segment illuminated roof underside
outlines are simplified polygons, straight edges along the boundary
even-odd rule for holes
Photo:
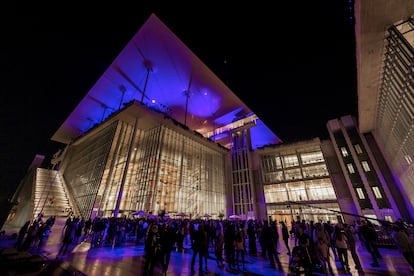
[[[280,140],[220,79],[153,14],[149,18],[122,51],[53,136],[51,140],[67,144],[84,133],[95,125],[101,123],[111,114],[122,108],[123,104],[135,100],[139,101],[151,108],[165,113],[179,122],[207,137],[217,140],[210,136],[217,130],[236,121],[250,116],[255,118],[256,125],[252,130],[252,143],[254,148],[269,144],[278,144]]]

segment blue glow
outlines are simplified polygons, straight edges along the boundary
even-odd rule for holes
[[[240,107],[236,109],[232,111],[231,111],[224,115],[215,119],[214,122],[219,125],[226,125],[234,121],[238,116],[243,109],[244,108]]]
[[[250,116],[254,113],[199,59],[153,14],[121,52],[67,119],[51,139],[63,143],[68,143],[97,124],[105,120],[108,116],[122,108],[124,104],[135,100],[141,102],[153,110],[167,113],[170,117],[203,135],[243,118]],[[279,140],[265,125],[255,127],[254,134],[252,138],[255,146],[272,143]],[[188,94],[182,91],[189,91]]]

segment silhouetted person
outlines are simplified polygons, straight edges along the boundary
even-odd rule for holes
[[[335,225],[333,239],[335,242],[335,244],[339,260],[341,264],[343,269],[347,272],[351,271],[350,270],[348,258],[348,241],[346,236],[344,232],[339,225]]]
[[[67,221],[64,229],[64,233],[63,237],[62,244],[57,255],[57,257],[61,255],[65,255],[72,244],[73,240],[74,242],[76,227],[77,223],[75,221],[71,220],[72,221]]]
[[[278,235],[275,234],[274,231],[267,221],[264,221],[263,224],[262,234],[262,238],[266,245],[266,252],[267,252],[271,267],[276,268],[276,263],[277,265],[279,270],[282,270],[282,266],[276,250],[277,239]]]
[[[249,221],[248,223],[247,232],[248,237],[249,253],[251,255],[256,255],[257,253],[256,236],[256,232],[255,225],[253,221]]]
[[[288,252],[288,253],[286,254],[291,255],[291,251],[289,245],[289,232],[286,223],[283,221],[279,222],[281,223],[282,227],[281,226],[282,238],[283,240],[286,248]]]
[[[24,250],[27,250],[32,247],[35,240],[37,236],[37,234],[39,227],[39,222],[38,220],[34,220],[30,225],[27,232],[26,237],[22,246],[23,251]]]
[[[333,276],[332,267],[330,261],[329,246],[330,248],[330,237],[327,231],[323,228],[323,224],[321,222],[317,222],[316,224],[315,222],[315,228],[313,234],[314,245],[316,253],[318,257],[318,259],[321,263],[323,270],[323,271],[327,276],[330,272]]]
[[[18,250],[20,250],[22,248],[22,244],[24,240],[26,234],[28,230],[30,224],[30,220],[28,220],[20,229],[18,233],[17,239],[15,244],[15,248]]]
[[[208,242],[207,233],[205,232],[204,225],[201,221],[200,223],[196,223],[192,226],[192,230],[190,232],[191,239],[192,243],[193,253],[191,263],[191,274],[194,275],[195,273],[195,263],[197,255],[198,255],[199,259],[199,274],[203,274],[203,261],[206,256],[204,251],[208,250]],[[204,261],[207,262],[207,260]],[[207,266],[206,269],[207,271]]]
[[[214,249],[217,265],[219,268],[223,268],[224,266],[223,249],[224,251],[224,232],[222,223],[221,222],[217,224],[215,238],[216,239],[214,245]]]
[[[306,226],[306,225],[300,223],[299,225],[298,223],[296,230],[296,234],[298,245],[304,253],[303,256],[302,263],[305,270],[305,275],[307,276],[311,276],[312,274],[312,265],[313,267],[312,260],[315,258],[312,258],[311,254],[310,256],[311,252],[309,249],[310,243],[310,239],[309,235],[305,232]]]
[[[145,240],[145,246],[146,250],[144,270],[143,275],[146,276],[151,276],[153,275],[155,266],[157,263],[161,263],[162,253],[162,249],[161,236],[159,232],[159,226],[156,224],[152,224]]]
[[[235,259],[236,261],[237,269],[240,270],[240,262],[241,260],[243,272],[244,271],[246,271],[245,262],[245,236],[243,226],[243,224],[241,224],[239,229],[236,231],[235,242],[235,247],[236,255]]]
[[[235,248],[234,244],[235,240],[235,226],[233,222],[229,222],[229,223],[225,225],[224,232],[224,248],[226,261],[228,265],[228,268],[231,270],[235,269]]]
[[[348,240],[349,250],[351,254],[351,258],[352,257],[355,264],[355,267],[358,271],[359,272],[363,273],[361,262],[356,250],[356,243],[354,235],[355,235],[355,230],[354,226],[350,224],[345,227],[345,235],[346,235]]]
[[[412,271],[414,271],[414,243],[413,241],[404,229],[400,226],[396,224],[395,223],[392,227],[393,231],[391,235],[395,243],[402,254],[403,256],[409,264],[411,268]]]
[[[176,229],[172,227],[172,226],[169,221],[165,222],[161,228],[161,232],[160,233],[161,237],[162,251],[162,262],[163,270],[162,275],[166,275],[170,261],[171,256],[171,252],[176,241]]]
[[[376,243],[378,239],[378,236],[374,227],[371,222],[365,220],[361,220],[360,223],[358,230],[360,234],[360,236],[368,252],[371,254],[373,261],[370,265],[374,267],[379,267],[380,265],[378,261],[379,258],[382,258],[381,254],[380,254],[378,249]]]

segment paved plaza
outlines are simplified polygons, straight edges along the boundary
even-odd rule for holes
[[[132,242],[127,242],[123,247],[105,247],[91,248],[90,242],[83,242],[72,248],[71,252],[62,257],[57,257],[61,242],[64,220],[57,219],[50,236],[45,244],[40,250],[25,252],[16,252],[13,247],[15,240],[9,238],[12,230],[7,231],[0,241],[0,250],[2,261],[8,259],[6,271],[1,271],[0,275],[74,275],[119,276],[142,275],[144,264],[144,254],[143,245],[136,245]],[[260,247],[258,247],[259,254],[255,256],[246,254],[246,271],[231,270],[217,266],[212,248],[208,262],[208,271],[203,274],[206,275],[289,275],[288,267],[289,257],[283,243],[280,243],[278,249],[283,271],[272,268],[268,260],[260,255]],[[380,261],[380,267],[370,267],[371,257],[358,241],[357,250],[363,265],[364,275],[413,275],[408,264],[397,249],[389,248],[379,248],[383,257]],[[167,275],[171,276],[180,275],[190,275],[190,266],[192,254],[192,250],[188,249],[183,252],[173,251]],[[355,266],[349,253],[349,259],[351,270],[349,274],[336,268],[341,266],[331,257],[331,263],[335,275],[362,275],[355,270]],[[154,275],[161,275],[160,267],[156,267]],[[40,274],[40,262],[47,265]],[[198,258],[195,268],[198,272]],[[295,239],[291,239],[291,249]],[[322,275],[315,272],[314,275]]]

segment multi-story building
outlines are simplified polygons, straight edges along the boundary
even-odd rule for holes
[[[414,3],[410,1],[365,0],[355,2],[356,37],[358,80],[358,120],[349,116],[331,120],[327,125],[331,140],[316,139],[294,143],[281,144],[281,140],[154,15],[149,18],[53,136],[52,140],[66,145],[64,150],[54,158],[55,173],[39,169],[34,173],[35,187],[29,206],[17,205],[32,217],[47,209],[51,216],[63,213],[71,207],[73,212],[84,217],[128,215],[138,210],[155,213],[165,211],[171,214],[182,212],[192,217],[207,215],[238,215],[244,218],[268,218],[289,221],[299,219],[336,221],[340,217],[349,222],[359,216],[393,221],[400,217],[413,222],[414,206],[414,170],[413,163],[414,91],[413,87]],[[26,179],[23,184],[32,185],[32,181]],[[18,189],[27,193],[29,189]]]
[[[403,218],[412,221],[414,212],[414,121],[414,31],[414,2],[401,0],[390,1],[384,0],[355,1],[356,37],[358,74],[358,123],[359,131],[365,135],[367,140],[375,142],[379,151],[384,157],[384,161],[391,170],[391,177],[394,184],[389,186],[390,193],[401,191],[402,200],[396,202],[399,206],[400,213]],[[381,188],[377,192],[373,190],[363,195],[370,200],[374,209],[381,208],[382,204],[393,205],[392,201],[375,204],[377,196],[383,196]]]
[[[137,211],[156,214],[166,212],[172,216],[182,212],[190,217],[239,215],[243,218],[256,218],[264,215],[257,207],[264,204],[258,200],[251,155],[255,148],[270,144],[278,144],[280,140],[244,103],[155,16],[152,14],[52,137],[52,141],[61,142],[65,149],[56,154],[53,161],[57,177],[35,177],[43,173],[38,168],[34,178],[37,187],[44,187],[31,202],[32,218],[39,212],[46,212],[50,215],[63,214],[65,204],[58,204],[54,199],[59,197],[56,186],[62,186],[73,213],[84,217],[129,215]],[[55,209],[46,204],[53,201]]]
[[[345,116],[339,119],[330,120],[327,124],[328,130],[340,165],[345,176],[345,182],[350,192],[352,199],[352,204],[356,209],[358,215],[370,218],[392,221],[402,217],[401,213],[406,214],[407,210],[397,202],[402,202],[402,196],[399,190],[395,189],[396,183],[390,175],[390,171],[384,162],[380,153],[375,146],[375,142],[368,134],[364,135],[359,132],[355,118],[351,116]]]
[[[292,220],[321,221],[337,222],[337,215],[341,214],[341,211],[324,154],[323,149],[326,145],[318,138],[310,140],[264,147],[256,150],[255,153],[256,161],[260,170],[260,183],[263,183],[264,200],[266,204],[266,212],[268,216],[275,220],[285,220],[289,225]]]

